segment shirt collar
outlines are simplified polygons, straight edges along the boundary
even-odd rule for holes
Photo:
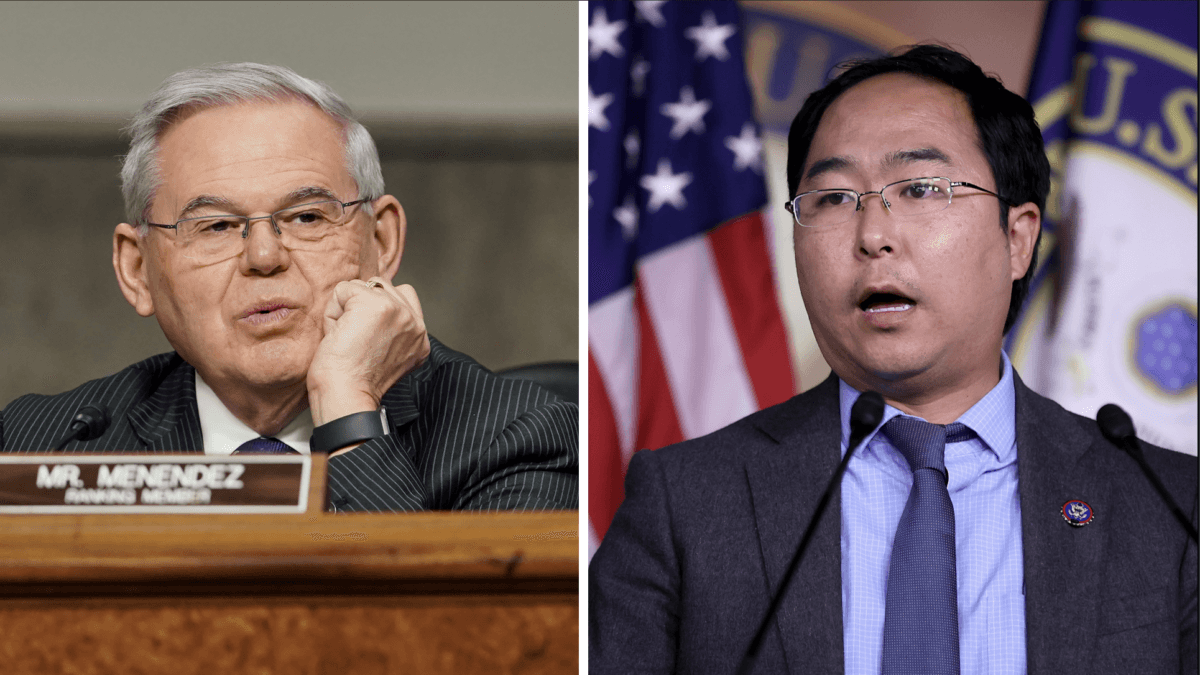
[[[261,436],[230,412],[207,383],[195,372],[195,390],[205,455],[231,455],[241,444]],[[310,454],[309,441],[313,431],[313,423],[310,409],[306,408],[279,433],[273,436],[302,454]]]
[[[1011,362],[1005,353],[1001,351],[1002,361],[1001,378],[995,387],[956,420],[972,429],[988,449],[996,455],[1001,464],[1006,464],[1015,459],[1016,448],[1015,411],[1015,391]],[[848,445],[850,409],[861,393],[839,378],[841,433],[841,446],[843,455]],[[861,448],[866,448],[884,423],[896,416],[904,413],[890,405],[886,405],[882,424],[867,435]]]

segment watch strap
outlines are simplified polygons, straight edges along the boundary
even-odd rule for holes
[[[386,410],[382,407],[376,411],[365,411],[344,416],[314,428],[310,443],[310,451],[314,453],[329,453],[350,445],[387,435]]]

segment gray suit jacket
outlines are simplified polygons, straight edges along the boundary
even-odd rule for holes
[[[337,511],[576,509],[578,504],[578,408],[532,383],[498,378],[475,361],[431,338],[431,353],[426,362],[400,379],[383,397],[393,434],[369,441],[328,461],[328,496]],[[18,398],[0,413],[0,452],[45,452],[68,433],[70,420],[81,405],[104,403],[113,422],[100,438],[67,444],[65,452],[202,452],[202,439],[194,385],[194,369],[175,353],[162,354],[55,396],[29,395]]]
[[[625,498],[590,565],[590,673],[733,673],[763,616],[829,477],[841,459],[837,379],[832,376],[816,388],[709,435],[657,451],[635,453],[627,473]],[[1027,672],[1063,675],[1197,672],[1197,550],[1130,457],[1104,440],[1094,421],[1070,413],[1031,391],[1016,377],[1016,422],[1026,598]],[[844,670],[841,593],[840,500],[835,497],[817,530],[764,643],[755,672],[834,673]],[[1196,522],[1197,458],[1147,446],[1147,460]],[[1081,528],[1070,527],[1059,513],[1063,503],[1079,498],[1093,507],[1096,520]]]

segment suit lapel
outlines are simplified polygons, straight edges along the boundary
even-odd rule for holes
[[[837,379],[832,375],[820,385],[782,405],[769,410],[756,420],[756,426],[774,442],[750,455],[745,465],[760,548],[769,588],[768,597],[778,589],[825,486],[840,461],[840,421]],[[776,618],[774,634],[780,636],[790,670],[809,672],[842,672],[844,662],[841,596],[840,494],[836,492],[789,587]],[[775,639],[769,632],[766,644]]]
[[[1085,671],[1094,647],[1103,557],[1109,535],[1104,516],[1111,502],[1108,482],[1099,474],[1091,448],[1093,440],[1065,410],[1029,390],[1016,376],[1018,465],[1025,582],[1027,665],[1029,674]],[[1083,527],[1071,527],[1060,513],[1063,504],[1076,498],[1092,506],[1096,520]]]
[[[177,355],[172,355],[164,377],[150,395],[130,408],[126,416],[129,424],[138,438],[145,446],[142,450],[154,452],[194,452],[203,450],[195,389],[194,369]],[[121,448],[128,451],[135,448]]]

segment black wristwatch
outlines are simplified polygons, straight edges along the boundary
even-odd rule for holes
[[[390,434],[386,416],[386,409],[382,406],[376,411],[365,411],[344,416],[314,428],[310,441],[310,453],[330,453],[344,447]]]

